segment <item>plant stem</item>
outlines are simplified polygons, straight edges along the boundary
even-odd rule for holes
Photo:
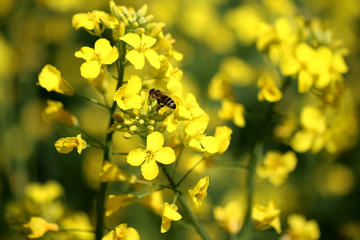
[[[90,135],[84,130],[79,126],[76,126],[76,130],[77,129],[82,133],[88,137],[90,139],[98,144],[103,148],[105,148],[104,144],[94,137],[93,137]]]
[[[203,240],[209,240],[211,239],[201,224],[200,224],[195,215],[189,206],[185,198],[181,192],[178,197],[179,202],[180,202],[183,207],[184,210],[188,216],[190,220]]]
[[[178,187],[187,177],[200,163],[206,159],[204,156],[201,160],[200,160],[189,170],[188,171],[179,181],[177,184]]]
[[[96,215],[97,219],[96,228],[96,240],[101,240],[103,236],[104,223],[105,205],[106,191],[107,193],[108,183],[102,182],[100,185],[100,189],[98,193],[97,201],[96,206]],[[118,75],[118,79],[117,88],[119,88],[123,83],[124,71],[124,67],[123,63],[125,54],[125,43],[123,42],[118,44],[118,48],[120,55],[120,57],[117,62]],[[107,161],[111,162],[111,146],[113,131],[106,133],[106,136],[103,161],[103,163]],[[113,102],[110,112],[109,129],[113,125],[114,121],[113,115],[115,111],[117,106],[116,102]]]
[[[252,226],[251,217],[252,208],[254,191],[255,186],[254,185],[257,162],[258,158],[257,153],[261,151],[261,146],[266,133],[268,128],[271,121],[272,116],[274,112],[273,110],[276,102],[270,103],[266,112],[259,126],[256,131],[254,139],[250,148],[250,153],[251,153],[250,157],[249,170],[247,181],[248,189],[248,203],[247,210],[244,221],[244,224],[239,234],[239,239],[244,238],[249,231]],[[284,93],[289,86],[291,82],[291,77],[286,77],[280,92]]]
[[[110,110],[111,109],[107,106],[94,99],[85,97],[77,94],[75,92],[73,96],[83,99],[90,102],[106,108]]]

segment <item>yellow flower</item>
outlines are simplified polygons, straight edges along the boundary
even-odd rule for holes
[[[48,204],[52,202],[56,199],[62,196],[64,192],[64,190],[60,184],[54,181],[47,181],[47,182],[43,184],[39,183],[31,183],[26,186],[25,191],[25,195],[27,199],[31,200],[31,201],[40,205],[44,205]]]
[[[193,187],[189,189],[189,193],[192,199],[196,206],[196,207],[200,207],[204,198],[207,196],[207,191],[209,184],[209,177],[207,176],[208,177],[201,178],[198,183],[193,186]]]
[[[22,226],[25,228],[29,228],[32,232],[33,233],[28,234],[28,238],[39,238],[43,236],[44,236],[45,233],[49,231],[55,232],[59,231],[59,227],[57,224],[53,223],[48,223],[47,221],[40,217],[31,217],[30,221]]]
[[[231,86],[229,82],[227,80],[227,76],[221,73],[219,73],[215,75],[211,80],[208,87],[208,94],[211,99],[217,100],[221,100],[225,98],[232,98],[234,94],[231,88]]]
[[[174,162],[176,158],[175,153],[173,149],[169,147],[162,147],[164,143],[164,139],[163,135],[159,132],[152,132],[147,138],[146,149],[140,149],[142,148],[135,149],[130,151],[127,157],[127,162],[133,166],[137,166],[141,165],[141,170],[142,174],[146,180],[153,180],[158,176],[159,170],[156,162],[164,164],[170,164]]]
[[[140,240],[140,237],[138,233],[135,229],[131,227],[127,227],[127,225],[126,223],[118,225],[114,230],[113,230],[106,234],[102,239],[103,240]]]
[[[104,32],[105,28],[100,25],[101,23],[101,18],[107,18],[108,14],[107,13],[102,11],[95,10],[87,13],[79,13],[74,15],[72,19],[72,26],[77,30],[81,28],[83,28],[90,33],[94,35],[99,36]]]
[[[77,126],[78,122],[77,118],[68,111],[63,109],[63,105],[60,101],[47,100],[47,106],[42,113],[43,119],[47,121],[57,121],[62,123],[71,127]]]
[[[104,65],[109,65],[115,62],[118,58],[119,54],[117,49],[115,46],[111,47],[110,42],[104,38],[99,38],[95,43],[94,48],[87,47],[83,47],[78,51],[74,53],[77,58],[82,58],[86,61],[80,66],[81,74],[84,78],[96,78],[100,74],[101,66]]]
[[[205,136],[204,132],[207,127],[209,121],[209,117],[206,115],[201,115],[203,116],[196,117],[191,120],[188,124],[185,129],[185,133],[187,134],[185,138],[184,144],[188,145],[189,147],[201,152],[206,152],[212,154],[216,153],[219,149],[219,145],[216,139],[212,136]]]
[[[106,216],[110,216],[121,208],[125,207],[132,204],[136,202],[136,196],[132,194],[120,194],[118,195],[109,195],[106,203],[105,210],[105,214]]]
[[[302,110],[300,116],[300,122],[302,129],[296,132],[290,140],[290,144],[293,149],[298,152],[305,152],[310,150],[313,152],[317,152],[321,150],[324,146],[326,144],[325,140],[326,130],[328,129],[327,124],[326,118],[323,112],[316,108],[311,106],[305,106]]]
[[[43,67],[38,77],[39,82],[38,83],[41,87],[45,88],[48,92],[53,91],[57,92],[61,94],[72,96],[74,93],[74,89],[65,79],[61,77],[61,75],[60,71],[53,66],[49,64],[48,64]]]
[[[275,208],[275,204],[273,200],[270,200],[269,204],[267,207],[257,204],[252,208],[252,218],[254,219],[255,223],[254,227],[258,230],[266,230],[271,228],[272,227],[273,227],[279,235],[281,232],[280,219],[279,217],[281,210]]]
[[[244,206],[237,201],[233,200],[224,206],[225,207],[220,206],[216,206],[214,209],[214,217],[224,229],[228,232],[232,234],[235,234],[240,231],[241,228],[243,224],[244,218],[245,210]]]
[[[232,120],[236,126],[241,127],[245,127],[246,124],[244,116],[245,110],[244,106],[241,104],[230,101],[225,99],[225,100],[222,101],[222,108],[218,111],[218,115],[220,119],[228,120]]]
[[[125,110],[136,108],[136,109],[140,109],[141,107],[142,99],[140,95],[138,95],[142,87],[142,83],[141,78],[136,75],[132,75],[129,80],[127,84],[121,87],[114,93],[114,97],[113,98],[117,103],[120,108],[120,109]]]
[[[172,220],[173,221],[178,221],[183,217],[177,212],[178,208],[175,204],[168,205],[170,204],[167,202],[165,202],[165,204],[162,218],[161,229],[161,233],[165,233],[166,232],[170,229]]]
[[[271,77],[267,76],[263,76],[258,80],[257,84],[260,89],[260,90],[258,94],[258,99],[259,101],[263,101],[265,100],[269,102],[276,102],[282,99],[282,92],[277,88],[274,81]]]
[[[126,55],[125,57],[134,65],[135,69],[141,69],[144,67],[145,61],[145,57],[148,61],[154,68],[159,69],[160,65],[159,56],[157,52],[150,48],[156,43],[156,39],[152,37],[142,34],[141,40],[138,34],[133,33],[129,33],[124,36],[120,38],[122,40],[131,46],[135,48],[134,49],[129,51]]]
[[[232,129],[226,126],[218,126],[220,127],[216,127],[214,136],[215,138],[218,142],[219,147],[218,152],[218,154],[221,154],[225,152],[228,148],[230,144],[231,137],[232,131],[233,133]]]
[[[284,239],[295,240],[316,240],[320,238],[320,231],[318,223],[314,220],[312,220],[306,221],[305,216],[293,214],[288,217],[288,222],[289,228],[283,236]]]
[[[289,173],[295,169],[297,163],[297,159],[295,153],[291,151],[286,152],[288,153],[283,154],[277,151],[268,151],[263,162],[263,163],[258,165],[256,170],[259,177],[263,178],[267,178],[274,186],[281,186],[288,176]]]
[[[110,161],[105,161],[105,162],[102,169],[100,173],[100,181],[103,182],[108,182],[119,181],[128,182],[132,184],[136,182],[137,179],[135,175],[130,174],[119,168],[113,163],[108,162]]]
[[[79,154],[81,154],[82,150],[86,149],[87,145],[87,143],[81,138],[81,134],[79,134],[75,137],[73,137],[61,138],[55,142],[55,146],[57,150],[59,153],[63,153],[65,154],[70,152],[76,147]]]
[[[67,238],[71,238],[81,240],[92,239],[93,235],[94,228],[92,224],[91,219],[86,213],[78,211],[75,212],[71,211],[72,212],[67,212],[64,217],[62,217],[59,223],[60,227],[62,228],[69,229],[74,228],[75,225],[78,230],[85,230],[83,231],[79,231],[73,232],[72,231],[70,236],[67,235]],[[54,239],[59,239],[66,238],[66,237],[58,236]]]

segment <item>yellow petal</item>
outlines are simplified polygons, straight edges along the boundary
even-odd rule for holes
[[[128,84],[126,86],[125,95],[127,96],[131,96],[139,93],[142,87],[142,81],[140,77],[136,75],[132,75],[128,81]]]
[[[164,164],[170,164],[174,162],[176,158],[175,153],[173,149],[169,147],[164,147],[154,153],[154,157],[156,161],[161,163]]]
[[[186,127],[185,130],[186,134],[193,136],[194,135],[203,133],[207,127],[209,120],[209,116],[205,115],[203,115],[192,119]]]
[[[72,26],[77,30],[82,27],[84,27],[86,29],[90,30],[94,29],[94,22],[89,19],[89,15],[86,13],[77,13],[79,14],[75,14],[72,19]]]
[[[163,135],[159,132],[153,132],[147,136],[147,142],[146,149],[152,151],[152,152],[156,152],[160,150],[162,147],[164,143],[164,139]]]
[[[141,166],[141,170],[143,177],[147,180],[151,180],[155,179],[158,175],[159,171],[157,164],[155,160],[146,160]]]
[[[127,161],[130,165],[134,166],[138,166],[142,164],[145,160],[147,155],[145,150],[139,148],[137,149],[131,150],[127,156]]]
[[[133,109],[134,108],[139,109],[141,108],[143,99],[139,95],[135,95],[131,97],[126,99],[125,103],[126,105],[129,109]],[[121,109],[121,106],[120,107]]]
[[[75,52],[75,57],[79,58],[83,58],[85,60],[91,60],[89,59],[93,58],[95,52],[94,49],[93,49],[89,47],[82,47],[80,50],[80,51]]]
[[[111,46],[109,41],[107,39],[101,38],[95,42],[95,52],[99,57],[102,64],[111,64],[116,61],[119,55],[118,52],[117,48],[115,46],[113,47]]]
[[[290,142],[290,146],[297,152],[301,153],[306,152],[310,150],[314,140],[314,134],[310,131],[298,131],[292,138]]]
[[[129,33],[120,38],[120,40],[122,40],[128,44],[135,48],[139,46],[140,46],[141,41],[139,35],[138,35],[134,33]]]
[[[301,71],[299,72],[298,83],[298,90],[300,93],[304,93],[309,91],[312,86],[314,82],[314,79],[312,75],[307,71]]]
[[[157,40],[156,39],[156,38],[151,37],[144,34],[143,33],[141,40],[142,44],[146,45],[145,46],[145,47],[150,48],[155,44]]]
[[[217,152],[218,152],[219,146],[219,145],[216,139],[212,136],[205,136],[200,139],[200,142],[203,147],[208,153],[213,154]]]
[[[145,59],[144,55],[139,52],[136,50],[132,50],[128,52],[125,57],[134,65],[135,69],[139,69],[138,70],[143,68],[145,63]]]
[[[95,78],[100,74],[101,66],[100,62],[99,62],[96,60],[90,60],[83,63],[80,68],[81,74],[84,78]]]
[[[144,52],[146,58],[149,62],[154,68],[159,69],[161,65],[159,60],[159,56],[157,52],[151,49],[149,49],[145,51],[145,54]]]
[[[74,94],[74,89],[65,79],[61,77],[61,74],[59,70],[53,66],[49,64],[48,64],[43,67],[38,77],[39,83],[40,86],[44,88],[48,91],[54,91],[63,94],[71,96]]]
[[[112,215],[114,213],[120,209],[120,208],[125,207],[132,204],[136,202],[136,196],[132,194],[120,194],[118,195],[109,195],[108,199],[107,199],[105,208],[106,210],[105,215],[108,216]]]

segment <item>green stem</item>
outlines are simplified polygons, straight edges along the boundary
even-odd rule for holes
[[[104,104],[103,104],[98,101],[94,99],[79,95],[75,93],[74,94],[73,96],[83,99],[90,102],[106,108],[110,110],[110,108]]]
[[[165,185],[157,183],[145,181],[140,179],[136,179],[136,183],[138,183],[149,186],[156,186],[164,188],[174,189],[171,186],[167,185]]]
[[[103,236],[104,225],[105,203],[106,194],[109,183],[103,182],[100,185],[100,189],[98,193],[96,207],[96,215],[97,219],[96,228],[96,240],[101,240]],[[118,44],[118,48],[120,55],[120,57],[117,62],[118,77],[117,90],[123,83],[124,71],[124,67],[123,63],[125,54],[125,43],[123,42],[120,44]],[[111,161],[111,148],[110,150],[113,134],[113,130],[112,132],[107,133],[105,143],[104,153],[103,160],[103,165],[105,161]],[[113,125],[114,121],[113,115],[115,112],[117,106],[116,102],[113,102],[110,112],[109,129]]]
[[[253,199],[255,184],[254,185],[256,173],[257,159],[258,161],[257,153],[260,152],[259,148],[261,148],[264,138],[272,118],[274,112],[273,110],[276,102],[270,103],[266,112],[259,126],[256,131],[254,139],[250,148],[250,154],[249,172],[247,180],[248,190],[248,203],[247,210],[245,215],[244,224],[239,234],[239,239],[244,238],[244,239],[252,227],[251,216],[252,209]],[[289,86],[291,82],[291,77],[286,77],[280,92],[284,93]]]
[[[103,148],[105,148],[105,145],[104,144],[94,137],[93,137],[90,135],[84,130],[79,126],[76,126],[76,130],[77,129],[82,133],[88,137],[90,139],[98,144]]]
[[[178,199],[181,204],[182,205],[184,210],[188,216],[190,220],[194,226],[196,230],[199,234],[203,240],[209,240],[211,239],[201,224],[200,224],[195,215],[188,204],[184,196],[180,193],[179,194]]]
[[[94,230],[82,229],[65,228],[60,228],[59,231],[73,231],[82,232],[95,233],[95,232]]]
[[[188,176],[200,163],[206,159],[204,156],[201,160],[200,160],[189,170],[188,171],[179,181],[177,184],[177,186],[181,186],[180,185]]]
[[[139,199],[144,198],[154,193],[155,192],[159,191],[165,188],[161,187],[158,187],[160,188],[157,188],[151,191],[149,191],[145,193],[137,195],[137,197],[135,198]]]
[[[117,152],[113,152],[112,155],[128,155],[128,153]]]
[[[181,146],[181,148],[178,155],[176,159],[175,165],[173,169],[172,175],[172,179],[175,179],[176,170],[180,160],[182,153],[184,148],[182,144],[180,144],[173,148],[174,149],[175,149],[180,146]]]

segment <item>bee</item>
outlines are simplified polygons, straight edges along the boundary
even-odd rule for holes
[[[166,95],[161,91],[157,89],[152,88],[149,92],[149,98],[152,97],[150,98],[156,99],[158,106],[157,108],[158,110],[163,107],[166,106],[172,109],[175,109],[176,107],[176,105],[173,99]]]

